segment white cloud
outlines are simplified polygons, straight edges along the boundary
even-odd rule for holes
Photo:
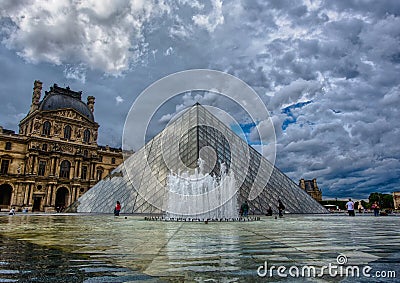
[[[121,96],[117,96],[115,97],[116,105],[118,105],[124,102],[124,100]]]
[[[202,14],[194,15],[192,18],[194,23],[199,26],[204,28],[210,32],[213,32],[217,26],[223,24],[224,22],[224,17],[222,11],[222,0],[211,0],[211,3],[213,7],[212,11],[208,14],[206,15]]]
[[[1,16],[12,21],[13,28],[5,30],[6,36],[3,42],[8,48],[17,50],[18,54],[26,60],[33,63],[46,62],[58,65],[63,64],[83,64],[92,69],[98,70],[115,75],[119,75],[130,68],[130,64],[140,61],[141,56],[148,50],[143,33],[144,25],[154,18],[169,12],[169,6],[163,1],[95,1],[58,1],[36,1],[19,5],[15,3],[15,7],[11,7],[7,10],[2,11]]]
[[[71,79],[79,81],[84,84],[86,80],[86,69],[83,65],[73,66],[69,66],[67,65],[64,70],[64,75],[67,79]]]
[[[290,83],[290,84],[279,89],[273,97],[271,98],[269,107],[272,109],[283,108],[297,103],[304,102],[311,100],[323,89],[319,82],[315,81],[306,81],[302,79],[297,80]]]

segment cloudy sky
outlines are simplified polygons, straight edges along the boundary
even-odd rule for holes
[[[342,197],[365,198],[373,191],[391,192],[400,188],[400,1],[329,1],[203,0],[154,1],[150,0],[77,0],[27,1],[0,0],[0,93],[1,97],[0,126],[17,131],[19,120],[25,116],[29,109],[34,79],[42,80],[46,91],[54,83],[83,91],[84,97],[92,95],[96,96],[95,119],[100,125],[99,143],[119,147],[126,116],[136,97],[153,82],[171,73],[196,68],[207,68],[227,72],[241,79],[252,87],[266,104],[275,125],[277,140],[277,166],[297,182],[301,178],[317,178],[325,197]],[[187,94],[175,100],[158,121],[160,127],[177,111],[197,101],[217,107],[228,107],[215,95]],[[248,137],[252,138],[251,128],[247,127]]]

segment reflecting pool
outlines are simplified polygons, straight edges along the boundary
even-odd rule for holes
[[[372,267],[367,275],[374,276],[373,282],[395,282],[397,278],[377,278],[376,271],[394,271],[398,279],[400,275],[400,217],[395,216],[383,217],[363,216],[349,217],[342,215],[302,215],[286,215],[282,218],[264,217],[261,221],[251,222],[194,223],[188,222],[161,222],[145,221],[143,216],[84,215],[80,214],[60,215],[20,215],[13,216],[0,215],[0,282],[268,282],[296,281],[301,282],[370,282],[372,277],[362,276],[333,276],[326,270],[318,274],[322,267],[334,264],[340,267],[357,266],[360,270],[366,266]],[[316,270],[316,275],[294,277],[296,268],[301,271],[302,266],[313,266]],[[264,271],[273,265],[277,268],[260,277]],[[345,257],[346,263],[342,265],[338,263],[340,254]],[[278,274],[276,269],[281,266],[287,270]],[[290,275],[287,271],[292,267]]]

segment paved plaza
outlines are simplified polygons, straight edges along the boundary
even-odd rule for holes
[[[257,222],[202,223],[146,221],[140,216],[83,215],[79,214],[63,215],[18,215],[13,216],[0,215],[0,282],[87,282],[359,282],[396,282],[396,278],[381,278],[400,276],[400,216],[378,217],[366,215],[351,217],[343,215],[286,215],[282,218],[266,217]]]

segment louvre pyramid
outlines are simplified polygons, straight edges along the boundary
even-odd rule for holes
[[[79,199],[77,205],[77,212],[112,213],[117,200],[121,202],[122,208],[121,213],[128,213],[160,214],[165,212],[166,202],[168,191],[166,187],[168,175],[171,171],[176,172],[192,170],[197,167],[197,163],[199,156],[205,161],[207,172],[218,175],[220,165],[223,161],[234,174],[237,186],[241,185],[238,194],[238,206],[247,199],[251,210],[258,214],[265,214],[270,206],[276,212],[279,198],[289,213],[327,213],[327,210],[312,198],[295,183],[272,164],[200,104],[196,104],[176,119],[138,151],[128,158],[107,177],[99,182]]]

